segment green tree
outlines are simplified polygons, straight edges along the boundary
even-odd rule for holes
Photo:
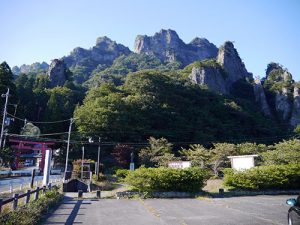
[[[65,87],[56,87],[52,89],[47,89],[46,92],[48,94],[49,98],[46,109],[44,119],[46,121],[54,121],[70,119],[71,118],[76,105],[76,103],[74,99],[74,93],[69,89]],[[62,132],[67,130],[68,124],[69,123],[57,123],[50,126],[45,127],[46,130],[47,128],[47,132]]]
[[[228,156],[235,155],[238,153],[236,146],[237,145],[226,143],[215,143],[213,147],[210,151],[212,152],[211,162],[210,162],[213,172],[215,176],[219,176],[221,170],[227,167],[230,167]]]
[[[300,162],[300,140],[296,139],[291,139],[293,140],[284,141],[279,143],[272,146],[268,146],[269,150],[261,154],[265,165],[275,165],[288,164],[292,163],[295,164],[299,164]]]
[[[176,158],[172,152],[172,144],[168,142],[166,138],[155,139],[154,137],[150,137],[149,140],[149,144],[150,146],[140,150],[139,155],[140,162],[141,164],[146,166],[147,167],[151,167],[168,166],[168,162],[175,160],[176,160]]]
[[[0,153],[0,157],[2,165],[3,166],[7,166],[5,167],[12,165],[12,162],[13,164],[15,158],[15,154],[12,148],[8,147],[4,147],[6,148],[1,149]]]
[[[202,168],[202,169],[207,168],[209,168],[210,164],[209,163],[212,156],[212,154],[209,150],[198,144],[193,144],[195,145],[190,145],[189,149],[182,149],[180,152],[184,159],[191,161],[192,165],[192,166],[196,166]]]
[[[10,87],[11,91],[15,91],[15,86],[13,82],[13,75],[11,70],[9,66],[6,62],[2,62],[0,65],[0,93],[6,93],[8,87],[9,89]]]

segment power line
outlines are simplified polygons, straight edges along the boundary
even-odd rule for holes
[[[290,137],[298,138],[298,135],[284,135],[280,136],[276,136],[259,138],[250,138],[230,139],[216,140],[210,139],[203,141],[194,141],[186,142],[184,141],[180,142],[180,141],[174,142],[170,142],[168,143],[176,145],[181,144],[199,144],[215,142],[236,142],[241,141],[254,142],[260,140],[260,141],[267,140],[277,140],[285,138],[292,138]],[[96,143],[98,142],[91,143],[87,141],[82,141],[70,140],[71,145],[72,144],[91,145],[97,145],[101,144],[101,146],[113,146],[119,144],[129,145],[134,146],[146,146],[150,144],[147,142],[106,142]],[[62,143],[67,143],[67,140],[61,139],[53,139],[47,138],[33,137],[37,140],[53,142]],[[18,137],[25,137],[17,134],[7,134],[7,136]]]
[[[32,121],[25,119],[23,119],[19,117],[13,115],[9,113],[6,114],[14,118],[24,122],[26,121],[27,122],[31,122],[37,124],[49,124],[56,123],[60,123],[72,120],[70,119],[61,120],[55,121]]]

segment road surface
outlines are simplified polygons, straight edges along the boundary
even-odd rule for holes
[[[161,224],[166,225],[258,225],[287,225],[287,211],[289,207],[285,203],[286,199],[297,196],[253,196],[251,197],[238,197],[211,199],[206,198],[200,199],[151,199],[141,200],[137,199],[133,200],[120,199],[76,200],[66,197],[64,201],[57,210],[52,213],[43,224],[77,224],[88,225],[92,224],[115,225],[157,225]]]

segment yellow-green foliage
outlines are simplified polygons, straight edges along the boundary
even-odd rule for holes
[[[245,171],[240,172],[229,169],[224,170],[225,175],[224,178],[224,186],[231,187],[237,189],[259,190],[270,189],[295,189],[300,188],[300,164],[289,164],[287,165],[275,165],[255,167]]]
[[[195,192],[200,191],[208,177],[207,172],[198,168],[177,169],[167,168],[141,168],[129,173],[125,179],[127,183],[135,188],[139,191],[145,192],[162,191],[174,191]]]
[[[57,190],[51,190],[53,191],[48,191],[45,195],[41,196],[38,200],[28,204],[24,207],[20,207],[15,211],[10,212],[6,214],[1,214],[0,217],[0,224],[5,225],[34,225],[39,224],[42,215],[46,213],[49,209],[55,205],[62,199],[63,195],[57,192]]]

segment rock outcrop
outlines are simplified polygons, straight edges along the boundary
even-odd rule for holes
[[[227,87],[223,72],[221,67],[205,66],[194,66],[190,75],[189,76],[192,82],[203,86],[206,86],[211,90],[218,93],[223,94],[228,94],[229,92],[229,88]]]
[[[68,70],[63,60],[55,59],[53,59],[49,67],[48,74],[48,75],[50,82],[50,86],[53,87],[59,86],[63,86],[68,77]]]
[[[203,38],[195,38],[191,43],[187,44],[183,42],[175,31],[169,29],[167,30],[162,29],[162,30],[154,35],[155,36],[140,35],[136,37],[134,48],[134,52],[139,54],[144,53],[148,55],[153,55],[159,58],[163,62],[173,62],[177,61],[181,63],[185,66],[197,60],[201,60],[216,57],[218,51],[216,46],[207,40]]]
[[[290,122],[290,124],[294,127],[296,127],[299,123],[300,125],[300,91],[298,87],[296,86],[294,87],[293,98],[293,108],[291,117]]]
[[[12,69],[13,74],[18,75],[22,73],[26,74],[30,73],[34,73],[43,72],[48,70],[49,66],[46,62],[42,62],[42,63],[37,62],[30,65],[28,65],[24,64],[19,67],[18,66],[14,66]]]
[[[287,120],[291,117],[290,116],[292,109],[290,100],[288,96],[288,92],[287,88],[283,87],[281,92],[276,92],[275,103],[275,108],[277,113],[279,117],[286,121]]]
[[[218,56],[216,60],[205,61],[201,64],[208,64],[205,66],[200,67],[202,68],[193,67],[192,72],[190,75],[190,79],[195,83],[202,85],[206,85],[209,89],[215,92],[223,94],[230,94],[230,91],[234,83],[240,80],[249,80],[249,81],[253,79],[252,74],[247,71],[244,64],[240,58],[237,51],[234,47],[233,42],[225,42],[225,44],[219,48]],[[208,61],[210,63],[204,63]]]
[[[271,116],[271,113],[270,108],[267,101],[263,87],[260,80],[258,79],[259,80],[255,80],[254,89],[255,100],[259,105],[261,109],[261,110],[265,116]]]
[[[240,79],[253,79],[253,78],[252,74],[247,71],[244,64],[239,56],[239,55],[232,42],[226,41],[219,49],[218,55],[217,57],[217,61],[224,69],[227,72],[228,76],[227,81],[227,85],[231,86],[232,84]]]
[[[73,50],[69,55],[62,58],[70,69],[74,74],[74,78],[77,82],[81,83],[87,80],[90,76],[92,71],[97,68],[97,66],[107,67],[111,65],[115,59],[122,55],[128,55],[132,52],[128,48],[120,44],[118,44],[107,37],[99,37],[96,41],[96,45],[90,49],[86,49],[78,47]]]

